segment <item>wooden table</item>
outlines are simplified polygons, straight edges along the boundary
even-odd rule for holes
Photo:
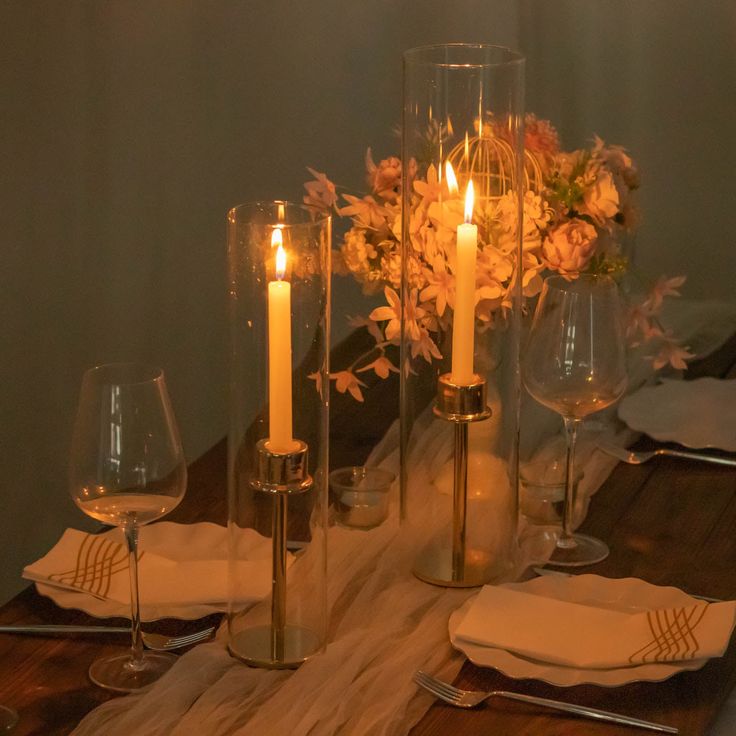
[[[640,467],[619,465],[593,499],[584,530],[609,542],[611,557],[593,568],[596,573],[613,577],[636,576],[654,583],[675,585],[691,592],[736,599],[736,469],[667,458],[657,458]],[[0,702],[16,708],[22,716],[15,735],[53,736],[68,734],[86,713],[114,695],[90,684],[86,672],[93,658],[118,651],[126,642],[121,636],[49,638],[0,634]],[[732,643],[724,657],[712,660],[700,671],[682,673],[662,683],[637,683],[611,689],[589,686],[558,688],[535,681],[516,681],[466,662],[457,683],[471,688],[506,689],[568,700],[677,726],[684,736],[705,736],[721,705],[736,684],[736,644]],[[412,736],[444,736],[448,734],[514,736],[629,736],[642,731],[560,716],[517,703],[495,701],[479,710],[463,711],[436,703],[412,732]],[[396,394],[395,378],[371,386],[371,400],[358,407],[351,398],[336,394],[332,399],[332,467],[362,462],[395,416],[379,398]],[[189,523],[205,520],[226,523],[226,448],[223,440],[190,466],[187,497],[168,520]],[[96,623],[83,612],[63,610],[30,587],[0,609],[0,623]],[[736,337],[715,355],[691,368],[689,378],[705,375],[736,377]],[[198,629],[203,623],[164,620],[146,627],[169,634]],[[339,348],[346,355],[355,354],[361,338],[351,338]],[[205,621],[216,623],[220,616],[210,616]]]

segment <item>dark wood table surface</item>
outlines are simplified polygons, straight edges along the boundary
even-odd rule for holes
[[[641,467],[619,464],[593,499],[583,530],[607,540],[611,549],[610,557],[590,570],[611,577],[636,576],[653,583],[679,586],[687,591],[729,599],[736,598],[736,469],[669,458],[656,458]],[[97,657],[119,651],[126,643],[122,636],[49,638],[0,634],[0,702],[16,708],[22,716],[15,735],[54,736],[70,733],[83,715],[114,695],[92,685],[87,678],[88,665]],[[465,663],[456,683],[471,688],[506,689],[567,700],[677,726],[683,736],[705,736],[725,698],[736,685],[736,643],[732,643],[724,657],[711,660],[699,671],[683,672],[662,683],[635,683],[616,688],[589,686],[559,688],[532,680],[512,680],[494,671]],[[436,703],[412,732],[412,736],[460,734],[483,736],[630,736],[643,731],[567,717],[521,704],[498,700],[471,712]],[[395,377],[387,381],[373,381],[370,400],[359,407],[349,397],[333,395],[331,410],[331,466],[361,463],[397,414],[387,408],[388,397],[396,395]],[[167,519],[184,523],[226,521],[226,446],[223,440],[190,466],[188,491],[184,501]],[[62,609],[29,587],[0,609],[0,623],[100,623],[82,612]],[[688,378],[706,375],[736,378],[736,337],[713,356],[690,367]],[[148,629],[170,634],[199,629],[203,621],[218,623],[219,614],[193,623],[169,619],[146,625]],[[355,353],[362,338],[355,336],[337,349],[346,356]],[[125,620],[108,620],[123,625]]]

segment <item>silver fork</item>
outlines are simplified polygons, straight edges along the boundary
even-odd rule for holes
[[[668,448],[661,448],[651,451],[633,451],[616,445],[605,443],[599,443],[598,447],[608,454],[626,463],[637,465],[646,462],[655,456],[662,455],[701,461],[722,465],[731,466],[736,466],[736,459],[726,458],[708,454],[689,451],[684,451]]]
[[[2,625],[0,629],[0,633],[35,634],[44,635],[82,633],[98,634],[115,633],[124,633],[130,635],[131,627],[118,627],[71,625]],[[156,651],[169,651],[189,646],[203,641],[211,636],[215,630],[214,626],[189,634],[171,637],[159,634],[142,632],[143,643],[148,649]]]
[[[675,734],[680,733],[677,728],[654,723],[620,714],[613,713],[584,706],[507,691],[494,691],[486,692],[461,690],[420,670],[414,674],[414,681],[436,697],[454,706],[464,708],[474,708],[493,696],[515,700],[577,715],[595,720],[642,728],[663,733]]]

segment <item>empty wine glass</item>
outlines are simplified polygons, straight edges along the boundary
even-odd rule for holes
[[[89,671],[91,680],[102,687],[123,692],[138,690],[152,683],[168,670],[176,659],[173,654],[144,651],[141,637],[137,556],[139,527],[165,515],[177,506],[185,492],[187,472],[182,449],[162,370],[155,367],[133,363],[101,365],[84,373],[73,435],[70,462],[70,491],[73,499],[84,513],[104,523],[120,527],[124,532],[130,574],[132,643],[130,653],[101,659],[94,662]]]
[[[580,275],[576,280],[568,280],[561,276],[552,276],[545,281],[534,317],[522,369],[524,384],[533,398],[560,414],[563,418],[567,441],[566,479],[562,529],[550,562],[562,566],[580,566],[595,563],[608,556],[609,550],[605,543],[592,537],[572,532],[575,478],[574,463],[576,439],[579,425],[585,417],[614,403],[623,393],[627,383],[624,337],[620,302],[616,283],[608,276]]]

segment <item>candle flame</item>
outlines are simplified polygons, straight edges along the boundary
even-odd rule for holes
[[[469,158],[469,139],[467,131],[465,135],[464,149],[465,161],[467,162]]]
[[[278,281],[283,280],[286,270],[286,265],[287,259],[286,252],[282,245],[279,245],[277,249],[276,256],[276,274]]]
[[[450,194],[456,194],[458,191],[458,185],[454,170],[450,162],[446,160],[445,168],[446,176],[448,187]]]
[[[469,180],[468,185],[466,190],[465,205],[465,223],[471,223],[473,214],[474,206],[474,189],[473,185],[472,180]]]
[[[283,236],[281,226],[277,226],[272,232],[271,241],[271,246],[276,248],[275,264],[276,276],[278,280],[283,280],[286,270],[286,252],[283,246]]]

